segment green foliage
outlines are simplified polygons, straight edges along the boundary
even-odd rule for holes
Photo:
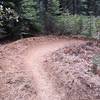
[[[56,24],[56,28],[59,33],[72,34],[80,34],[85,35],[90,37],[91,36],[95,34],[97,30],[100,31],[98,30],[100,26],[100,25],[99,21],[100,21],[100,18],[99,20],[95,18],[94,16],[89,16],[91,17],[79,15],[77,15],[64,14],[60,16],[57,18]]]
[[[100,17],[96,18],[96,27],[98,32],[100,32]]]
[[[55,15],[60,13],[60,8],[59,10],[60,3],[59,5],[59,0],[52,0],[51,11],[52,14]]]
[[[93,36],[91,37],[94,37],[96,34],[98,30],[97,20],[98,20],[96,17],[92,16],[80,16],[82,17],[83,27],[82,25],[82,30],[81,34],[85,35],[89,37]],[[99,23],[99,25],[100,25],[100,24]]]
[[[82,24],[81,17],[77,15],[72,15],[66,14],[68,15],[64,14],[60,16],[57,18],[57,26],[58,32],[68,34],[79,34],[81,32]]]
[[[91,35],[91,21],[89,17],[87,16],[81,16],[82,18],[82,30],[81,34],[83,34],[89,36]]]
[[[19,35],[22,33],[33,33],[37,32],[50,33],[71,34],[83,34],[89,37],[98,32],[100,32],[100,18],[96,16],[100,15],[100,9],[99,11],[100,5],[100,1],[98,0],[58,0],[4,0],[4,7],[6,8],[10,11],[8,11],[4,10],[0,11],[0,15],[1,17],[3,16],[5,18],[0,21],[0,26],[4,28],[9,35],[10,33],[13,37],[14,34]],[[16,18],[20,18],[18,20],[18,22],[16,22]],[[9,10],[8,8],[9,8],[11,9]]]
[[[2,17],[6,14],[5,13],[1,8],[0,10],[0,17]],[[4,26],[3,25],[3,21],[1,19],[0,21],[0,27]]]
[[[45,0],[39,0],[38,5],[38,10],[39,14],[38,12],[39,19],[38,19],[42,27],[42,32],[47,33],[51,32],[49,33],[51,33],[55,31],[54,28],[56,19],[55,21],[55,19],[57,15],[58,13],[59,15],[59,0],[49,0],[51,1],[47,0],[49,1]]]
[[[36,17],[38,17],[36,15],[37,11],[36,13],[36,8],[37,2],[34,0],[35,1],[31,0],[22,0],[20,1],[21,9],[20,7],[21,11],[22,12],[20,12],[22,17],[27,18],[25,19],[29,19],[35,21],[36,21]]]
[[[33,32],[35,31],[38,32],[42,31],[42,27],[41,23],[39,19],[39,15],[38,12],[39,14],[38,1],[36,0],[22,0],[19,2],[20,6],[20,15],[22,18],[30,20],[30,22],[33,22],[33,27],[34,25]],[[25,20],[24,19],[24,21],[25,21]]]
[[[4,7],[2,5],[0,9],[0,38],[5,37],[5,36],[9,36],[9,35],[15,34],[13,33],[14,31],[13,31],[15,29],[15,23],[18,17],[17,12],[14,9],[9,8],[9,3],[8,3],[8,6],[7,3],[4,3]],[[10,3],[11,4],[11,3]],[[13,4],[13,3],[12,3]],[[7,6],[7,7],[6,7]]]

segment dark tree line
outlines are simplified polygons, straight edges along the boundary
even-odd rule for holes
[[[75,14],[81,14],[88,15],[93,14],[91,15],[99,16],[100,14],[100,0],[59,0],[60,2],[60,9],[65,12],[67,10],[69,10],[70,13]]]
[[[56,23],[60,20],[62,21],[66,20],[65,16],[66,14],[75,15],[93,16],[99,16],[100,14],[100,0],[0,0],[0,5],[4,6],[3,7],[3,10],[0,10],[1,12],[0,16],[1,20],[0,22],[1,22],[0,26],[1,28],[12,36],[14,36],[24,34],[34,34],[38,32],[49,33],[54,33],[56,30],[61,28],[62,27],[64,28],[60,29],[63,31],[65,26],[68,26],[66,25],[63,27],[63,22],[61,23],[60,27],[58,27],[60,23]],[[79,22],[77,22],[80,26],[79,25],[80,31],[77,33],[81,32],[82,22],[81,18],[78,18],[78,19]],[[69,18],[68,20],[70,21]],[[74,22],[76,23],[75,20]],[[64,32],[66,32],[65,30]],[[70,26],[70,23],[69,24]]]

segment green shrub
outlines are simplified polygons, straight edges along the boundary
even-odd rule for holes
[[[100,32],[100,17],[96,18],[96,27],[98,32]]]
[[[98,31],[100,31],[100,19],[93,16],[89,16],[77,15],[63,14],[64,15],[60,15],[60,16],[56,18],[56,29],[58,32],[64,34],[62,33],[67,34],[80,34],[88,36],[92,36],[93,35]]]
[[[95,18],[94,16],[81,16],[82,22],[82,29],[81,34],[88,36],[91,36],[96,33],[96,29]]]
[[[66,14],[59,16],[57,19],[57,23],[56,24],[58,29],[58,33],[59,32],[67,34],[79,34],[81,32],[82,24],[81,17],[77,15],[67,15]]]

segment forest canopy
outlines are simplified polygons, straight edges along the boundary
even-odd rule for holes
[[[2,38],[6,36],[15,37],[19,37],[24,34],[25,35],[36,35],[41,33],[42,34],[58,34],[56,35],[65,34],[67,35],[72,34],[83,34],[87,36],[89,36],[96,35],[99,31],[100,33],[100,0],[0,0],[0,38]]]

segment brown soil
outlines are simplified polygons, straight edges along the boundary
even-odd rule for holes
[[[92,58],[96,53],[100,52],[100,47],[98,46],[97,45],[95,41],[90,41],[82,39],[83,40],[79,39],[64,37],[55,37],[50,36],[48,37],[36,37],[32,38],[24,39],[11,43],[3,45],[0,46],[0,100],[100,100],[100,78],[98,75],[94,75],[91,70],[92,62]]]

